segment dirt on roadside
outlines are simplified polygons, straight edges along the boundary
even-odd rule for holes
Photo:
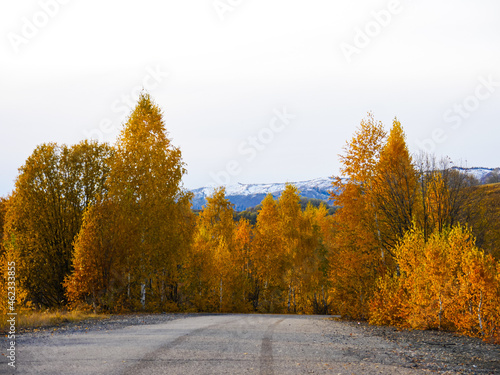
[[[396,344],[398,351],[397,355],[401,355],[414,364],[414,368],[438,373],[459,374],[500,374],[500,346],[482,341],[480,338],[474,338],[443,331],[424,331],[400,329],[392,327],[373,326],[363,322],[345,322],[366,334],[380,337]]]

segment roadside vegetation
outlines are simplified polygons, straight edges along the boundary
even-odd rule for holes
[[[478,181],[449,167],[450,160],[439,160],[431,155],[410,155],[402,124],[395,118],[389,131],[369,113],[340,154],[342,178],[334,180],[333,208],[319,201],[304,201],[295,186],[289,184],[280,197],[267,196],[259,207],[237,214],[221,188],[216,189],[201,212],[191,210],[191,194],[181,186],[186,169],[180,150],[168,138],[161,109],[144,93],[113,146],[87,141],[71,146],[49,143],[38,146],[22,166],[12,195],[0,199],[1,256],[2,261],[0,313],[20,312],[19,324],[26,327],[98,316],[87,313],[147,312],[248,312],[338,314],[348,318],[414,329],[449,330],[500,341],[500,184],[478,186]]]
[[[45,310],[41,311],[29,309],[25,309],[19,313],[16,327],[19,332],[23,332],[25,330],[34,330],[42,328],[53,327],[68,323],[75,323],[83,321],[103,319],[108,317],[108,314],[97,314],[90,311],[70,310],[72,311],[64,310]],[[0,326],[0,332],[6,332],[10,329],[4,320]]]

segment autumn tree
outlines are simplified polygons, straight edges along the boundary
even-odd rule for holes
[[[431,155],[421,154],[418,159],[419,197],[419,207],[416,211],[417,222],[424,232],[425,238],[427,238],[436,230],[440,232],[459,223],[464,224],[475,221],[479,223],[477,220],[481,204],[481,199],[480,195],[474,194],[473,188],[476,183],[473,178],[463,173],[456,169],[450,167],[451,163],[449,159],[444,158],[438,161],[435,157]]]
[[[226,312],[240,310],[247,310],[246,302],[247,298],[244,280],[247,247],[248,233],[243,233],[249,229],[241,225],[238,238],[242,241],[237,247],[235,243],[236,225],[233,219],[233,206],[225,197],[225,191],[223,187],[215,190],[212,196],[207,198],[207,202],[199,215],[192,248],[187,265],[187,283],[186,290],[189,294],[195,307],[200,311],[221,311]]]
[[[384,255],[380,245],[380,238],[377,234],[377,216],[371,192],[376,174],[376,169],[385,140],[386,134],[381,123],[376,121],[370,112],[366,120],[362,121],[350,142],[344,147],[344,154],[340,156],[341,168],[341,174],[346,180],[337,177],[333,183],[333,191],[338,191],[336,195],[332,193],[332,197],[339,208],[335,215],[334,223],[335,237],[333,241],[330,259],[331,264],[330,277],[332,285],[332,294],[337,312],[354,317],[366,317],[368,313],[367,303],[377,277],[379,268]]]
[[[251,301],[253,296],[254,284],[252,258],[251,259],[252,252],[254,233],[253,227],[247,219],[240,219],[236,225],[234,239],[234,248],[232,252],[232,262],[236,272],[233,290],[234,288],[233,305],[237,311],[249,311],[252,306]]]
[[[473,232],[477,239],[477,243],[480,248],[484,249],[486,253],[490,254],[498,261],[500,261],[500,222],[498,219],[500,216],[500,184],[495,184],[491,185],[483,185],[474,187],[472,191],[472,195],[480,197],[480,203],[476,204],[476,208],[479,206],[478,214],[469,221],[473,229]]]
[[[395,119],[386,143],[380,153],[380,158],[377,164],[375,177],[369,193],[373,198],[373,204],[375,211],[375,229],[383,251],[390,258],[386,261],[392,265],[393,248],[412,226],[412,222],[415,214],[418,195],[417,173],[407,146],[403,129],[400,122]]]
[[[300,285],[300,279],[303,272],[307,272],[304,268],[309,252],[302,237],[305,223],[303,220],[299,197],[297,188],[293,185],[287,184],[284,191],[281,194],[278,201],[278,212],[279,216],[280,232],[283,242],[283,248],[286,271],[283,276],[287,287],[287,312],[296,312],[297,308],[296,296]]]
[[[3,244],[1,241],[2,237],[3,239],[4,230],[4,226],[7,209],[8,197],[0,197],[0,255],[3,255]]]
[[[426,241],[423,229],[417,228],[410,230],[395,250],[396,259],[402,272],[398,275],[386,274],[379,279],[376,291],[370,305],[370,321],[375,324],[391,324],[420,329],[452,329],[471,335],[486,337],[495,337],[500,332],[500,280],[499,276],[500,264],[475,246],[475,241],[470,229],[457,225],[439,232],[435,230]]]
[[[9,197],[0,197],[0,260],[4,258],[5,254],[5,250],[4,245],[2,240],[4,237],[4,233],[5,221],[8,207]]]
[[[186,173],[180,150],[172,145],[171,141],[167,136],[162,111],[152,100],[148,94],[143,93],[117,139],[109,177],[107,181],[108,192],[107,196],[114,206],[118,217],[118,225],[130,229],[127,233],[127,245],[122,254],[127,269],[126,274],[119,276],[129,280],[127,287],[130,306],[155,309],[163,309],[178,302],[179,271],[183,263],[190,240],[191,213],[190,208],[191,194],[183,190],[181,178]]]
[[[462,252],[460,267],[456,283],[458,287],[458,297],[453,305],[448,309],[446,317],[460,333],[496,340],[500,344],[500,261],[495,261],[492,255],[488,254],[474,246],[470,233],[465,232],[465,235],[457,234],[459,241],[454,241]]]
[[[284,302],[284,293],[288,289],[283,278],[286,267],[286,257],[284,240],[281,233],[280,214],[278,208],[278,204],[270,193],[262,202],[262,206],[258,214],[255,232],[255,237],[252,248],[252,258],[254,281],[254,289],[252,302],[255,310],[263,312],[281,312]]]
[[[109,159],[113,151],[107,145],[85,141],[75,146],[59,146],[53,143],[38,146],[20,169],[6,216],[4,243],[9,258],[16,261],[19,290],[27,293],[27,301],[33,302],[37,306],[59,306],[65,302],[63,283],[65,277],[70,273],[73,250],[73,241],[81,226],[83,212],[88,205],[95,201],[96,195],[104,193],[104,182],[109,172]]]
[[[69,302],[80,308],[82,302],[92,306],[94,310],[101,309],[112,311],[118,311],[126,305],[126,301],[128,292],[126,276],[128,271],[124,252],[128,246],[127,239],[129,231],[134,228],[128,228],[119,220],[118,211],[115,203],[108,198],[100,198],[95,204],[88,207],[84,214],[82,227],[75,239],[74,246],[73,271],[71,275],[67,277],[64,284]]]
[[[323,229],[327,231],[328,222],[326,218],[328,211],[324,205],[317,208],[310,205],[302,210],[299,192],[295,186],[288,184],[277,201],[270,194],[265,198],[257,217],[254,240],[252,242],[251,260],[254,290],[252,294],[252,302],[255,309],[262,312],[319,313],[326,313],[329,307],[328,278],[328,248],[323,237]]]
[[[0,302],[0,314],[5,314],[7,311],[8,292],[7,287],[8,274],[7,259],[2,239],[3,239],[4,226],[5,218],[7,210],[8,198],[6,197],[0,197],[0,295],[4,296]]]
[[[310,205],[303,210],[301,208],[301,202],[298,189],[292,185],[288,184],[278,200],[278,210],[280,218],[281,235],[283,240],[285,267],[284,280],[288,288],[286,311],[295,313],[300,312],[312,312],[315,302],[318,309],[318,297],[323,300],[323,306],[327,298],[324,292],[326,281],[323,277],[325,269],[320,269],[324,265],[326,250],[323,246],[320,229],[316,221],[321,219],[321,215],[326,215],[325,206],[320,210]]]
[[[310,203],[302,213],[304,225],[303,224],[301,236],[303,243],[303,251],[300,277],[301,297],[301,312],[319,314],[328,314],[331,302],[329,293],[330,289],[329,275],[330,271],[330,264],[329,260],[330,248],[328,243],[331,233],[331,216],[328,216],[328,210],[326,206],[322,205],[315,207]]]
[[[372,115],[368,116],[345,149],[345,155],[341,157],[343,175],[348,178],[346,183],[338,177],[334,184],[335,190],[340,192],[337,196],[333,196],[339,209],[335,216],[335,236],[331,260],[332,285],[338,301],[344,301],[339,310],[352,316],[367,317],[367,304],[376,280],[387,272],[388,278],[378,281],[385,283],[385,292],[394,294],[398,291],[386,289],[395,285],[390,278],[394,272],[398,273],[401,266],[394,257],[395,248],[408,231],[414,227],[422,228],[425,243],[435,231],[440,233],[460,223],[478,222],[481,216],[479,195],[471,194],[474,181],[448,165],[439,165],[430,157],[421,158],[415,163],[409,152],[401,123],[395,118],[387,141],[381,124],[376,124]]]

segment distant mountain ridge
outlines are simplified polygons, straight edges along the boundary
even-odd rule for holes
[[[500,168],[493,168],[473,167],[469,168],[459,167],[453,167],[450,169],[454,169],[466,174],[473,176],[475,178],[482,184],[488,183],[488,180],[494,176],[500,174]]]
[[[272,194],[274,198],[278,198],[285,189],[286,183],[250,184],[244,184],[238,183],[226,186],[226,198],[233,204],[236,211],[243,211],[249,208],[259,205],[268,194]],[[313,199],[319,199],[325,201],[329,200],[332,187],[332,178],[318,178],[312,180],[296,182],[289,182],[298,188],[301,197]],[[452,167],[455,169],[474,177],[481,183],[486,183],[491,176],[500,172],[500,168],[466,168]],[[211,196],[215,187],[201,187],[190,191],[194,194],[193,203],[193,209],[201,210],[206,203],[206,197]]]
[[[250,184],[243,184],[239,183],[226,186],[226,196],[233,205],[236,211],[242,211],[248,208],[258,206],[268,194],[272,194],[277,199],[285,189],[286,183]],[[296,182],[290,182],[297,187],[301,197],[319,199],[325,201],[329,199],[330,195],[329,191],[332,190],[332,178],[319,178],[311,180]],[[193,203],[193,209],[201,209],[206,202],[206,197],[211,196],[215,188],[211,187],[204,187],[191,190],[194,194]]]

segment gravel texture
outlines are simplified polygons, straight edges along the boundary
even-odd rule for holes
[[[336,321],[327,332],[322,332],[323,338],[340,348],[351,361],[363,363],[401,365],[406,368],[422,373],[459,374],[500,374],[500,345],[487,343],[478,338],[467,337],[447,332],[435,331],[421,331],[403,330],[390,327],[371,326],[363,322],[341,321]],[[76,323],[64,323],[56,326],[33,330],[25,330],[21,334],[23,342],[27,343],[58,335],[75,335],[83,332],[110,331],[132,326],[163,324],[175,320],[206,315],[211,316],[206,314],[128,314],[126,315],[113,315],[108,318],[100,320],[87,320]],[[374,339],[385,342],[391,343],[391,353],[384,349],[374,349]],[[352,344],[355,336],[361,339],[366,338],[366,345]]]
[[[396,344],[398,349],[395,355],[401,356],[412,362],[415,368],[428,370],[439,373],[448,374],[500,374],[500,345],[487,343],[478,338],[463,336],[448,332],[435,331],[404,330],[391,327],[372,326],[362,322],[346,322],[368,335],[380,337]]]

